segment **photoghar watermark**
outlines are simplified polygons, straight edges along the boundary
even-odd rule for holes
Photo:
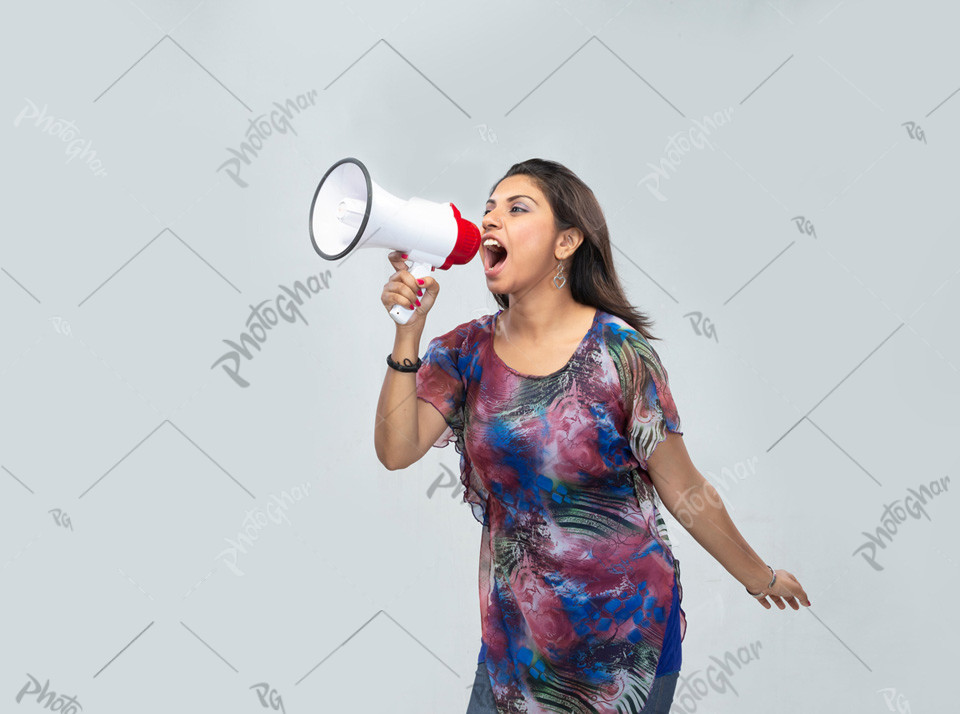
[[[97,157],[97,152],[92,147],[92,140],[81,138],[79,129],[73,121],[59,119],[47,113],[47,104],[41,110],[31,99],[25,98],[26,104],[13,121],[13,126],[18,127],[23,119],[34,120],[34,125],[44,133],[59,139],[66,144],[65,151],[67,158],[65,163],[69,163],[79,157],[88,167],[94,176],[107,176],[106,171],[102,167],[102,162]]]
[[[59,316],[54,316],[49,319],[52,324],[54,329],[57,334],[66,335],[72,335],[72,329],[68,321]]]
[[[695,333],[699,336],[703,336],[714,339],[715,342],[719,343],[714,324],[710,318],[706,316],[700,311],[692,311],[682,316],[690,319],[690,323]]]
[[[55,508],[48,511],[53,517],[54,521],[57,526],[71,530],[73,530],[72,520],[66,512],[59,508]]]
[[[36,695],[35,703],[39,705],[45,710],[58,712],[62,714],[79,714],[83,708],[78,701],[77,696],[66,696],[49,689],[50,682],[46,679],[41,687],[39,680],[31,674],[27,673],[28,680],[20,690],[14,700],[19,704],[24,697],[28,696],[32,698]]]
[[[674,695],[673,706],[685,714],[694,714],[704,699],[713,692],[721,694],[732,691],[739,696],[731,681],[731,676],[751,662],[759,659],[760,642],[756,641],[748,646],[740,646],[735,652],[727,651],[722,659],[711,655],[714,664],[709,665],[705,671],[695,670],[687,676],[681,670]]]
[[[225,171],[237,185],[245,189],[249,184],[240,177],[241,169],[245,166],[250,166],[264,148],[268,139],[275,134],[285,135],[289,131],[297,135],[290,121],[294,116],[294,110],[298,116],[303,111],[314,106],[318,90],[311,90],[305,94],[298,95],[294,98],[289,98],[282,104],[274,102],[275,109],[271,110],[269,114],[262,114],[250,120],[244,138],[236,149],[227,147],[227,151],[233,155],[217,168],[217,171]]]
[[[725,466],[721,467],[719,479],[713,473],[708,471],[705,477],[714,489],[694,487],[684,492],[674,515],[685,528],[689,528],[693,525],[695,516],[703,511],[708,505],[718,509],[723,506],[721,491],[727,492],[732,485],[757,473],[757,464],[760,458],[755,456],[745,461],[736,462],[732,469]]]
[[[253,349],[260,353],[262,344],[266,342],[270,331],[279,323],[281,318],[288,323],[292,323],[299,319],[307,326],[309,324],[298,308],[304,303],[304,296],[309,298],[325,289],[329,289],[329,283],[332,271],[328,269],[320,274],[308,276],[305,286],[301,281],[295,281],[292,288],[283,285],[279,286],[282,292],[272,299],[265,300],[258,304],[249,306],[251,311],[246,321],[247,329],[239,336],[239,342],[224,338],[222,341],[232,348],[220,357],[211,365],[211,369],[221,366],[226,374],[239,386],[245,388],[249,386],[250,382],[240,376],[241,359],[248,361],[253,359],[254,355]]]
[[[278,525],[284,521],[290,523],[286,512],[290,505],[303,499],[309,494],[311,483],[307,482],[291,488],[289,493],[285,490],[281,492],[281,496],[271,495],[266,507],[266,513],[258,507],[247,512],[243,523],[234,540],[229,538],[224,539],[230,547],[220,552],[216,557],[221,560],[231,572],[238,576],[244,576],[243,572],[238,565],[239,556],[247,554],[259,537],[261,530],[271,524]]]
[[[285,709],[282,698],[277,690],[266,682],[262,682],[249,687],[255,691],[261,707],[283,712],[285,713]]]
[[[473,127],[478,130],[478,131],[482,140],[489,143],[499,143],[496,134],[492,130],[488,128],[487,124],[483,123]]]
[[[653,170],[643,177],[638,183],[644,183],[651,194],[662,202],[669,200],[661,191],[661,180],[669,180],[672,172],[676,172],[685,155],[693,149],[701,149],[708,146],[711,150],[715,150],[707,137],[712,131],[729,122],[734,109],[730,106],[725,112],[719,111],[710,116],[705,116],[702,121],[693,120],[694,125],[686,133],[679,132],[669,137],[658,166],[647,161],[647,166]]]
[[[909,702],[902,693],[898,693],[895,688],[886,687],[876,691],[883,695],[884,701],[889,711],[899,712],[899,714],[911,714],[911,708]]]
[[[816,239],[817,237],[814,224],[808,219],[801,215],[791,218],[798,230],[798,231],[807,235],[813,235]]]
[[[881,514],[880,525],[876,528],[875,533],[862,532],[868,539],[853,552],[854,556],[861,554],[863,558],[876,572],[884,569],[877,561],[877,548],[885,549],[898,533],[899,526],[906,521],[908,516],[916,520],[920,519],[921,515],[927,519],[931,520],[925,508],[927,502],[935,496],[940,496],[947,491],[950,477],[946,476],[936,481],[932,481],[927,485],[919,485],[919,491],[912,488],[908,488],[908,494],[902,501],[899,499],[887,504]]]
[[[442,493],[449,490],[449,498],[455,498],[466,490],[458,475],[454,473],[451,469],[444,464],[441,464],[442,471],[427,488],[426,494],[428,499],[432,498],[440,489]]]
[[[905,127],[909,137],[913,140],[921,142],[927,144],[925,132],[918,123],[911,121],[900,124]]]

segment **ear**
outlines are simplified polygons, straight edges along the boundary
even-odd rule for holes
[[[581,230],[575,226],[562,231],[557,240],[555,251],[555,256],[559,261],[570,257],[584,240],[584,236]]]

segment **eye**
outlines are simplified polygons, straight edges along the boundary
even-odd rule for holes
[[[519,204],[515,204],[510,210],[512,212],[514,208],[519,208],[523,212],[527,212],[525,208]],[[488,212],[489,214],[490,209],[486,209],[483,213],[484,217]]]

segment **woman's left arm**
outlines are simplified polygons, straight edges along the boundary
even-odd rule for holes
[[[804,605],[810,604],[805,592],[793,576],[785,570],[777,570],[774,587],[767,590],[771,577],[770,569],[745,540],[731,519],[717,490],[697,470],[691,460],[681,436],[668,430],[665,440],[658,445],[648,459],[647,470],[664,506],[686,529],[698,543],[750,592],[764,592],[782,609],[786,608],[781,598],[798,610],[797,598]],[[766,609],[771,607],[764,596],[759,601]]]

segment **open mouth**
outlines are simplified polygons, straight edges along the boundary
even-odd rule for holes
[[[507,257],[507,251],[493,239],[488,239],[484,244],[484,255],[483,257],[485,270],[494,270],[500,267]]]

